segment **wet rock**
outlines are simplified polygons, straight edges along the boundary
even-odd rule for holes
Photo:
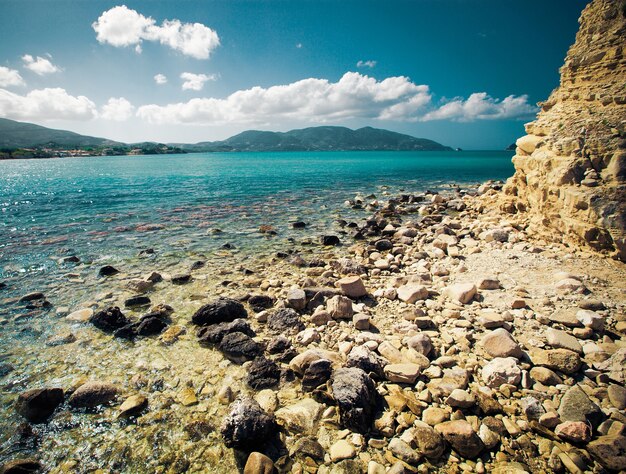
[[[94,408],[100,405],[106,404],[115,399],[118,393],[118,389],[115,385],[104,382],[92,381],[81,385],[70,397],[68,401],[71,407],[78,408]]]
[[[222,339],[218,346],[219,350],[230,360],[237,363],[242,363],[247,360],[251,360],[262,354],[263,350],[262,346],[247,335],[240,332],[234,332],[225,335]]]
[[[558,349],[546,350],[535,348],[530,351],[530,357],[533,364],[536,365],[542,366],[568,374],[574,374],[579,370],[582,364],[580,357],[577,353],[564,349]]]
[[[170,345],[174,343],[178,340],[180,336],[186,334],[187,330],[184,326],[178,325],[172,325],[167,328],[160,336],[160,341],[166,345]]]
[[[601,409],[596,404],[592,402],[584,391],[577,384],[566,391],[561,400],[558,411],[561,421],[568,421],[589,422],[595,428],[603,421],[604,415]]]
[[[321,385],[325,384],[330,378],[332,374],[332,365],[331,361],[325,359],[322,359],[311,362],[304,372],[302,379],[302,387],[303,391],[308,392],[312,391]]]
[[[435,430],[443,436],[444,438],[453,448],[457,452],[462,456],[472,459],[478,456],[484,448],[484,444],[468,422],[464,420],[456,420],[442,423],[436,426]]]
[[[416,381],[420,374],[421,370],[419,365],[411,363],[399,363],[395,364],[389,364],[384,367],[384,373],[386,377],[390,382],[412,384]]]
[[[49,338],[46,342],[46,345],[52,347],[69,344],[76,341],[76,336],[70,332],[58,334]]]
[[[17,412],[27,420],[32,423],[40,423],[44,422],[53,414],[55,410],[63,401],[64,397],[64,391],[60,388],[44,388],[40,389],[35,389],[22,392],[19,396],[15,406]]]
[[[272,330],[279,333],[283,333],[294,334],[305,329],[305,325],[302,321],[302,317],[292,308],[285,308],[269,314],[267,320],[267,326]]]
[[[192,317],[192,321],[194,324],[203,326],[208,325],[234,321],[236,319],[247,318],[248,314],[243,305],[238,301],[228,298],[218,298],[218,299],[201,307]]]
[[[104,310],[97,312],[91,316],[89,320],[94,326],[103,331],[111,333],[129,324],[130,320],[124,315],[118,307],[109,307]]]
[[[184,430],[189,436],[192,441],[199,441],[207,437],[211,433],[215,430],[214,426],[208,422],[203,420],[196,420],[198,421],[193,421],[184,426]]]
[[[105,265],[99,269],[98,274],[101,277],[105,277],[114,275],[119,273],[119,270],[114,267],[110,265]]]
[[[586,447],[587,451],[605,468],[615,471],[621,471],[626,470],[626,437],[618,434],[616,435],[609,435],[601,436],[589,443]]]
[[[127,308],[139,306],[145,306],[150,304],[151,302],[150,298],[146,296],[136,296],[126,299],[124,303]]]
[[[566,421],[556,426],[555,430],[555,434],[565,440],[574,443],[587,443],[591,438],[591,430],[589,426],[586,422]]]
[[[495,358],[484,366],[482,370],[482,378],[486,385],[492,388],[498,388],[504,384],[508,384],[517,385],[521,379],[521,371],[517,365],[517,359],[510,357],[505,358]]]
[[[78,322],[85,322],[90,320],[94,313],[92,309],[88,308],[77,310],[68,315],[65,319],[69,321]]]
[[[349,276],[341,279],[336,282],[336,284],[341,290],[343,294],[349,297],[354,299],[362,297],[367,295],[367,291],[363,282],[359,276]]]
[[[276,386],[280,382],[281,372],[280,368],[276,363],[261,356],[253,360],[252,364],[248,367],[248,375],[246,381],[249,386],[254,389],[259,390]]]
[[[372,351],[366,346],[357,346],[352,349],[348,355],[346,366],[359,368],[368,374],[372,374],[379,379],[383,379],[385,376],[383,368],[386,363],[386,361]]]
[[[40,292],[32,292],[22,296],[19,300],[20,303],[36,301],[37,300],[41,300],[45,299],[45,297],[44,293]]]
[[[144,293],[151,290],[154,286],[154,282],[149,280],[133,279],[127,283],[126,287],[131,290],[137,293]]]
[[[182,285],[186,284],[190,282],[192,278],[191,274],[180,274],[172,275],[171,280],[172,284],[178,285]]]
[[[261,447],[276,433],[277,427],[274,417],[263,410],[257,402],[250,398],[246,398],[234,402],[231,406],[230,413],[226,418],[220,430],[226,446],[228,447],[246,450],[251,450]]]
[[[136,394],[129,397],[125,400],[119,408],[119,412],[118,417],[125,418],[134,416],[138,414],[147,407],[148,401],[146,397],[140,394]]]
[[[275,472],[274,465],[273,461],[267,456],[261,453],[257,452],[252,452],[249,456],[246,462],[244,469],[243,474],[272,474]]]
[[[318,422],[321,416],[324,406],[311,398],[305,398],[297,402],[284,407],[275,412],[275,416],[278,424],[282,426],[290,432],[312,435],[316,434]]]
[[[0,467],[0,474],[33,474],[38,473],[43,471],[43,467],[41,463],[37,460],[32,458],[23,458],[25,459],[20,459],[9,461],[4,464]]]
[[[130,323],[118,329],[113,333],[114,337],[122,339],[131,340],[137,337],[137,329],[138,323],[137,322],[133,323]]]
[[[477,289],[475,285],[471,283],[462,283],[449,286],[444,289],[444,295],[451,299],[451,300],[460,302],[462,304],[466,304],[470,303],[477,293]]]
[[[522,357],[523,353],[519,345],[513,338],[509,332],[502,328],[499,328],[486,334],[481,340],[480,342],[484,350],[492,357],[513,357],[518,358]]]
[[[292,308],[296,310],[302,310],[306,308],[307,299],[305,291],[301,289],[290,289],[287,295],[287,305]]]
[[[357,368],[338,368],[333,374],[331,381],[332,394],[339,407],[340,420],[343,427],[362,433],[367,432],[371,426],[380,402],[380,397],[371,378],[363,371]]]
[[[168,326],[168,324],[158,317],[150,316],[142,318],[137,326],[136,331],[137,335],[148,337],[146,336],[158,335],[162,333]]]
[[[192,387],[187,386],[182,389],[177,395],[177,400],[184,406],[190,406],[198,404],[198,399],[194,390]]]
[[[271,308],[275,304],[275,299],[268,295],[253,295],[248,299],[248,303],[252,308],[255,312],[259,312],[265,309]]]
[[[352,301],[346,297],[337,295],[329,299],[327,303],[327,308],[328,312],[333,319],[351,319],[353,315]]]
[[[333,235],[322,235],[320,239],[321,244],[325,246],[336,246],[341,244],[339,237]]]
[[[237,319],[233,321],[221,323],[203,327],[198,332],[198,342],[203,346],[208,346],[220,343],[225,335],[236,332],[239,332],[255,338],[256,334],[246,319]]]

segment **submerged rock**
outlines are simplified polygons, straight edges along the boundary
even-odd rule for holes
[[[27,420],[33,423],[41,423],[46,421],[54,412],[57,407],[63,402],[64,394],[62,388],[43,388],[41,389],[35,389],[22,392],[19,396],[15,406],[17,412]]]
[[[218,299],[201,307],[192,317],[192,322],[197,325],[201,325],[201,326],[221,323],[226,322],[231,322],[236,319],[247,318],[248,316],[247,312],[242,304],[238,301],[228,298],[218,298]]]
[[[120,271],[114,267],[110,265],[105,265],[99,269],[98,275],[102,277],[111,276],[116,274]]]
[[[277,426],[274,417],[263,410],[255,400],[250,398],[246,398],[234,402],[231,406],[231,411],[224,421],[220,431],[226,446],[228,447],[247,450],[251,450],[262,447],[277,431]]]
[[[69,398],[69,404],[75,408],[94,408],[100,405],[106,404],[115,399],[118,393],[118,388],[114,385],[109,383],[96,381],[91,381],[80,386]]]
[[[109,307],[104,310],[98,312],[92,315],[89,321],[100,330],[107,332],[112,332],[129,324],[130,320],[124,315],[118,307]]]
[[[237,363],[242,363],[248,360],[251,360],[260,355],[263,351],[261,345],[245,334],[240,332],[234,332],[225,335],[219,344],[218,348],[227,358]]]
[[[357,368],[339,368],[333,373],[331,384],[333,397],[338,404],[341,424],[347,428],[361,433],[365,433],[369,430],[371,426],[380,403],[380,397],[371,378],[362,370]]]

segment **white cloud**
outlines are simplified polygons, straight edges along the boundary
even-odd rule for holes
[[[468,99],[456,98],[453,100],[445,103],[438,108],[424,115],[420,120],[424,121],[437,120],[470,121],[479,120],[520,118],[532,116],[537,112],[536,108],[528,103],[528,95],[516,96],[511,95],[501,100],[495,99],[484,92],[480,92],[471,94]]]
[[[376,66],[377,62],[378,61],[373,60],[369,60],[363,61],[364,60],[359,60],[357,63],[357,67],[360,68],[368,67],[369,68],[373,68]]]
[[[156,84],[161,85],[166,84],[168,81],[167,77],[164,75],[159,73],[154,76],[154,81],[155,79]]]
[[[183,79],[182,90],[189,90],[200,91],[204,87],[204,83],[208,81],[214,81],[218,77],[214,74],[209,75],[201,74],[196,74],[187,72],[183,72],[180,76],[181,79]]]
[[[24,86],[25,82],[17,70],[14,70],[6,67],[0,66],[0,87],[20,86]]]
[[[22,58],[25,68],[30,70],[41,76],[48,74],[59,72],[61,70],[57,66],[52,64],[49,59],[38,56],[35,58],[29,54],[25,54]]]
[[[63,88],[46,88],[44,89],[34,90],[25,95],[18,95],[4,89],[0,89],[0,116],[18,120],[89,120],[96,117],[97,113],[95,104],[85,96],[71,96]]]
[[[141,50],[140,45],[142,41],[151,41],[158,42],[180,52],[185,55],[200,59],[207,59],[213,50],[219,46],[220,42],[219,37],[215,31],[200,23],[182,23],[178,20],[164,20],[159,27],[153,18],[145,16],[123,5],[108,9],[91,25],[97,34],[97,40],[101,43],[107,43],[117,47],[124,47],[134,45]]]
[[[126,99],[122,97],[118,98],[111,97],[108,101],[102,108],[100,117],[107,120],[118,121],[125,121],[133,116],[134,106]]]

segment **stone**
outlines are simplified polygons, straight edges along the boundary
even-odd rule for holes
[[[595,331],[603,331],[605,323],[604,317],[594,311],[582,309],[576,313],[576,317],[579,322],[585,327],[592,329]]]
[[[619,410],[622,410],[626,409],[626,388],[622,386],[615,384],[610,384],[608,388],[608,396],[610,401],[613,406]]]
[[[517,139],[516,146],[522,150],[527,154],[530,155],[534,152],[538,145],[546,139],[544,137],[533,135],[527,135]]]
[[[605,468],[616,472],[626,470],[626,437],[622,435],[607,435],[600,436],[589,443],[586,447],[587,451]]]
[[[140,394],[136,394],[129,397],[125,400],[119,408],[119,413],[118,417],[123,418],[134,416],[138,414],[147,407],[148,401],[146,397]]]
[[[65,319],[69,321],[78,322],[86,322],[90,320],[94,313],[92,309],[88,308],[77,310],[68,315]]]
[[[446,400],[446,404],[454,408],[459,408],[463,409],[472,407],[476,402],[474,395],[463,390],[459,389],[454,389],[451,393]]]
[[[358,330],[365,331],[369,330],[370,326],[370,318],[367,314],[361,313],[355,313],[353,316],[353,323],[354,327]]]
[[[225,336],[230,333],[239,332],[251,337],[257,336],[246,319],[237,319],[233,321],[221,323],[203,327],[198,332],[198,342],[203,346],[208,346],[220,343]]]
[[[456,420],[454,421],[447,421],[435,426],[435,430],[442,435],[447,442],[451,445],[454,450],[464,457],[472,459],[478,456],[484,448],[483,443],[470,424],[464,420]]]
[[[302,379],[302,387],[303,391],[308,392],[315,390],[318,387],[325,384],[330,378],[332,374],[332,365],[331,361],[324,359],[320,359],[310,363],[304,372]]]
[[[568,374],[574,374],[580,369],[582,362],[579,355],[575,352],[565,349],[558,349],[546,350],[535,348],[530,350],[530,359],[534,365],[542,366]]]
[[[43,467],[41,463],[37,460],[33,458],[25,458],[21,459],[17,459],[9,461],[0,466],[0,474],[34,474],[42,472]]]
[[[596,404],[592,402],[584,391],[578,385],[574,385],[565,392],[561,399],[558,411],[561,421],[570,421],[589,422],[595,428],[603,421],[604,415],[601,409]]]
[[[253,450],[262,446],[276,434],[277,426],[274,416],[265,412],[255,400],[250,398],[237,400],[231,405],[229,414],[225,419],[220,429],[221,434],[227,447],[245,450]]]
[[[324,460],[325,451],[318,441],[313,437],[305,437],[307,436],[299,438],[296,442],[291,452],[293,454],[299,454],[303,456],[308,456],[315,460],[320,461]]]
[[[320,237],[320,241],[322,245],[327,246],[335,246],[340,245],[341,241],[340,241],[339,237],[338,237],[334,235],[324,235]]]
[[[581,345],[575,337],[563,331],[551,328],[549,328],[546,332],[547,341],[549,345],[555,348],[561,348],[569,350],[577,353],[582,354],[583,350]]]
[[[178,401],[184,406],[190,406],[198,404],[198,399],[194,390],[192,387],[185,387],[177,393],[177,397]]]
[[[327,302],[327,310],[333,319],[351,319],[353,315],[353,311],[352,302],[349,298],[343,296],[337,295],[330,298]]]
[[[192,317],[192,321],[194,324],[202,326],[226,322],[230,322],[241,318],[245,319],[248,315],[243,305],[238,301],[228,298],[219,298],[216,300],[203,306],[195,312]]]
[[[327,324],[332,318],[329,312],[324,309],[319,309],[322,307],[318,307],[318,309],[311,315],[310,320],[311,323],[317,326],[322,326]]]
[[[268,295],[253,295],[248,298],[247,302],[251,307],[257,313],[270,308],[274,305],[276,300],[272,297]]]
[[[32,423],[43,423],[53,414],[56,409],[63,401],[64,397],[64,391],[60,388],[42,388],[23,391],[18,397],[15,407],[17,412],[28,421]]]
[[[105,265],[99,269],[98,274],[101,277],[105,277],[114,275],[119,273],[119,270],[114,267],[110,265]]]
[[[90,381],[80,386],[70,397],[68,401],[70,406],[77,408],[94,408],[100,405],[107,404],[115,399],[119,391],[117,387],[111,383],[96,381]]]
[[[109,307],[94,314],[89,320],[94,326],[103,331],[111,333],[129,324],[130,320],[124,315],[118,307]]]
[[[471,283],[461,283],[446,287],[443,292],[445,296],[454,301],[457,301],[462,304],[466,304],[470,303],[477,293],[477,289],[475,285]]]
[[[335,352],[317,348],[313,349],[309,349],[293,358],[289,363],[289,368],[299,375],[303,375],[306,370],[313,361],[324,359],[329,360],[334,364],[339,364],[341,361],[341,357]]]
[[[449,419],[449,413],[445,410],[441,408],[437,407],[430,406],[422,412],[422,421],[430,426],[434,426],[445,421]]]
[[[346,459],[350,459],[356,456],[356,450],[354,446],[345,440],[340,440],[331,445],[329,452],[331,461],[336,462]]]
[[[427,458],[434,461],[440,458],[445,451],[446,445],[441,435],[425,422],[415,421],[412,431],[413,438],[418,451]]]
[[[576,313],[568,309],[564,310],[558,310],[550,314],[548,318],[551,322],[564,325],[564,326],[572,328],[581,327],[582,325],[576,317]]]
[[[288,362],[297,356],[297,352],[293,346],[290,340],[284,336],[278,336],[271,339],[267,345],[267,353],[274,355],[275,359],[281,362]]]
[[[555,434],[565,440],[574,443],[588,443],[591,439],[591,430],[589,426],[586,422],[566,421],[556,426],[555,430]]]
[[[263,347],[247,335],[240,332],[234,332],[225,335],[219,344],[218,349],[230,360],[237,363],[242,363],[247,360],[251,360],[263,353]]]
[[[126,287],[133,291],[137,293],[144,293],[149,291],[153,289],[155,283],[150,280],[134,279],[129,281],[126,285]]]
[[[349,367],[355,367],[361,369],[367,373],[380,379],[384,378],[384,372],[383,368],[386,362],[382,358],[372,351],[367,346],[363,345],[361,346],[357,346],[352,349],[348,355],[346,366]]]
[[[407,341],[407,346],[412,349],[425,356],[427,356],[432,352],[433,348],[432,342],[428,335],[423,333],[419,333],[414,336],[410,337]]]
[[[388,449],[399,459],[408,464],[413,465],[417,465],[421,462],[421,457],[420,453],[412,448],[405,442],[398,438],[392,438],[388,445]]]
[[[273,474],[275,470],[273,461],[267,456],[259,452],[252,452],[248,457],[242,474]]]
[[[269,314],[267,320],[267,325],[272,331],[280,333],[295,334],[305,329],[305,326],[300,315],[292,308],[285,308]]]
[[[347,276],[337,281],[336,284],[341,290],[344,295],[351,298],[356,299],[367,295],[367,291],[364,284],[362,280],[359,276]]]
[[[420,374],[421,370],[419,365],[411,363],[400,363],[396,364],[389,364],[384,367],[384,373],[387,379],[391,382],[412,384],[416,381]]]
[[[502,328],[500,328],[492,331],[483,336],[480,343],[484,350],[492,357],[510,357],[521,358],[523,354],[521,349],[509,332]]]
[[[149,297],[139,295],[141,296],[134,296],[125,300],[124,304],[126,308],[130,308],[138,306],[145,306],[150,305],[151,301]]]
[[[482,378],[486,385],[492,388],[499,388],[501,385],[506,384],[517,385],[521,379],[521,371],[517,365],[517,359],[510,357],[505,358],[495,358],[485,365],[482,370]]]
[[[398,299],[405,302],[405,303],[412,304],[419,300],[424,300],[428,298],[429,294],[428,289],[422,285],[410,284],[400,286],[396,291]]]
[[[298,311],[306,308],[307,301],[306,294],[304,290],[297,288],[299,289],[293,289],[289,290],[286,300],[287,300],[287,306],[294,309]]]
[[[274,362],[262,356],[259,356],[253,360],[251,365],[248,368],[248,374],[246,380],[247,385],[255,390],[259,390],[273,387],[279,384],[281,373],[280,367]]]
[[[136,328],[137,335],[147,337],[147,336],[158,335],[162,333],[169,325],[159,317],[151,316],[144,317],[143,316]]]
[[[297,433],[302,434],[315,435],[317,431],[317,426],[322,413],[325,407],[311,398],[305,398],[297,402],[279,409],[275,413],[277,423],[291,433]]]
[[[529,396],[521,399],[520,402],[520,406],[523,412],[529,420],[538,420],[545,414],[545,410],[541,402],[537,399],[533,397]]]
[[[495,290],[500,289],[501,285],[500,281],[496,278],[492,277],[487,277],[480,280],[479,281],[477,287],[482,290]]]
[[[599,363],[594,363],[594,367],[599,370],[607,372],[609,378],[613,381],[623,385],[626,384],[626,348],[619,348],[610,358],[603,362]]]
[[[357,368],[340,368],[335,370],[331,379],[331,384],[332,394],[339,408],[340,420],[342,426],[351,430],[361,433],[367,432],[371,426],[377,411],[381,402],[380,397],[371,378],[362,370]]]

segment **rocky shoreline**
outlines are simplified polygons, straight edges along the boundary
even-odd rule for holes
[[[38,356],[51,365],[39,375],[27,377],[7,364],[3,364],[4,408],[16,433],[3,446],[4,472],[234,472],[257,473],[548,472],[618,472],[626,469],[626,265],[586,250],[542,241],[530,236],[522,215],[503,215],[493,203],[500,195],[500,183],[486,183],[473,192],[407,194],[383,201],[372,197],[345,203],[369,213],[364,220],[337,223],[339,231],[318,237],[314,246],[296,242],[270,258],[247,263],[243,268],[196,264],[193,272],[173,276],[148,267],[139,275],[104,267],[99,280],[104,293],[78,308],[56,309],[58,330]],[[40,309],[51,306],[43,293],[31,293],[14,304]]]

